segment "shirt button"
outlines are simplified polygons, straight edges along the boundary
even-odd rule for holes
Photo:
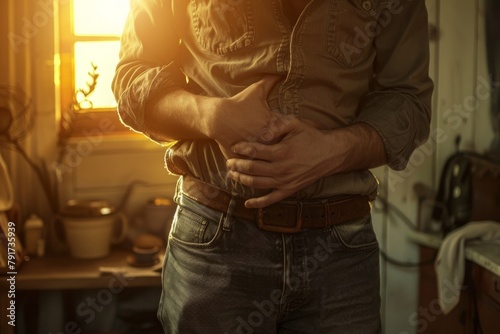
[[[284,95],[285,100],[289,101],[290,100],[292,99],[292,92],[288,91],[286,91]]]
[[[364,0],[362,3],[362,8],[367,11],[370,11],[371,10],[373,6],[372,7],[372,2],[369,0]]]

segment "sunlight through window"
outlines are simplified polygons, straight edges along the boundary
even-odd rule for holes
[[[113,35],[118,36],[121,34],[129,9],[129,0],[74,0],[73,12],[74,22],[74,35]]]
[[[98,66],[96,72],[99,76],[94,90],[81,105],[85,108],[100,109],[113,109],[116,105],[111,89],[111,83],[118,59],[119,45],[119,37],[122,32],[129,9],[129,0],[74,0],[72,9],[74,44],[73,48],[74,56],[74,91],[81,89],[88,90],[88,85],[92,80],[88,73],[93,71],[92,65]],[[81,96],[77,95],[78,99],[82,100]]]
[[[116,106],[115,100],[111,90],[111,84],[118,59],[119,45],[119,41],[99,42],[79,42],[75,43],[74,53],[75,53],[74,61],[75,67],[75,89],[87,87],[87,83],[91,80],[88,72],[92,72],[92,64],[96,65],[99,76],[97,80],[97,84],[94,92],[88,97],[92,104],[92,108],[112,108]],[[82,103],[82,106],[87,108],[91,105]]]

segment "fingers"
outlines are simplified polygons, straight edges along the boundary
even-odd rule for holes
[[[222,153],[226,159],[239,158],[241,158],[242,157],[232,151],[232,149],[230,149],[220,144],[219,143],[219,147]]]
[[[273,165],[266,161],[258,160],[250,160],[242,158],[236,158],[231,158],[226,161],[226,166],[228,170],[245,174],[250,175],[261,175],[272,176],[276,169]]]
[[[295,117],[291,117],[279,115],[273,115],[267,126],[263,128],[254,136],[250,139],[248,139],[244,142],[237,143],[238,146],[233,146],[233,150],[244,150],[245,145],[244,147],[243,143],[255,143],[255,142],[268,145],[275,144],[280,142],[289,134],[295,131],[299,131],[303,128],[304,124]],[[260,149],[261,145],[255,148]]]
[[[226,164],[228,169],[228,177],[237,182],[249,187],[259,189],[270,189],[287,187],[292,180],[293,175],[288,167],[282,164],[275,164],[270,162],[258,160],[238,159],[229,159]]]
[[[249,175],[235,171],[228,171],[228,177],[237,182],[252,188],[257,189],[268,189],[276,187],[279,183],[277,180],[269,176],[261,176]]]
[[[284,158],[286,148],[282,145],[278,144],[272,145],[267,145],[259,143],[245,142],[240,142],[232,146],[232,152],[239,155],[244,156],[248,159],[260,160],[269,161],[276,161]]]
[[[245,202],[245,206],[248,208],[253,208],[257,209],[266,207],[279,202],[284,199],[288,198],[289,196],[293,195],[294,191],[288,190],[275,190],[270,193],[261,197],[255,198],[250,199]]]
[[[277,177],[279,174],[278,168],[273,164],[268,161],[262,160],[259,157],[267,156],[267,154],[257,153],[259,154],[253,153],[253,146],[257,146],[262,147],[265,152],[268,148],[261,144],[250,144],[249,142],[248,147],[241,151],[257,158],[250,159],[246,158],[234,158],[226,160],[226,166],[228,170],[228,177],[237,182],[252,188],[263,189],[276,188],[279,184]],[[269,153],[269,157],[273,155]]]
[[[261,130],[258,137],[258,141],[261,143],[268,144],[276,143],[282,140],[282,139],[291,129],[290,122],[291,124],[291,119],[283,116],[275,115],[277,116],[272,118],[267,126]]]

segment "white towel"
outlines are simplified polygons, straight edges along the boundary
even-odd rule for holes
[[[435,268],[437,276],[438,298],[443,313],[447,314],[458,304],[464,278],[465,264],[465,245],[488,242],[500,243],[500,223],[492,221],[482,221],[480,222],[471,222],[449,233],[444,239],[440,247],[435,263]]]

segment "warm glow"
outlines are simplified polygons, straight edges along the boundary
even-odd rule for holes
[[[74,23],[73,28],[74,34],[77,38],[90,37],[91,39],[102,36],[107,37],[113,37],[108,41],[88,41],[90,40],[76,42],[74,46],[74,68],[75,90],[82,89],[87,90],[87,82],[91,81],[88,72],[92,70],[92,63],[97,66],[98,79],[96,89],[88,98],[93,108],[97,109],[104,108],[112,108],[116,106],[115,100],[111,90],[111,83],[117,62],[118,62],[119,42],[116,37],[121,35],[129,9],[129,0],[74,0],[73,11],[73,15]],[[89,107],[90,103],[85,103],[83,107]]]
[[[118,36],[121,34],[129,9],[129,0],[74,0],[73,12],[74,20],[74,35],[113,35]]]
[[[97,80],[97,85],[95,90],[89,97],[93,108],[112,108],[116,106],[115,100],[111,90],[111,84],[118,59],[119,49],[119,41],[111,41],[109,42],[76,42],[74,51],[75,55],[74,59],[75,73],[75,89],[86,89],[86,82],[90,81],[89,73],[92,69],[92,64],[96,64],[99,77]],[[83,107],[90,107],[87,103]]]

